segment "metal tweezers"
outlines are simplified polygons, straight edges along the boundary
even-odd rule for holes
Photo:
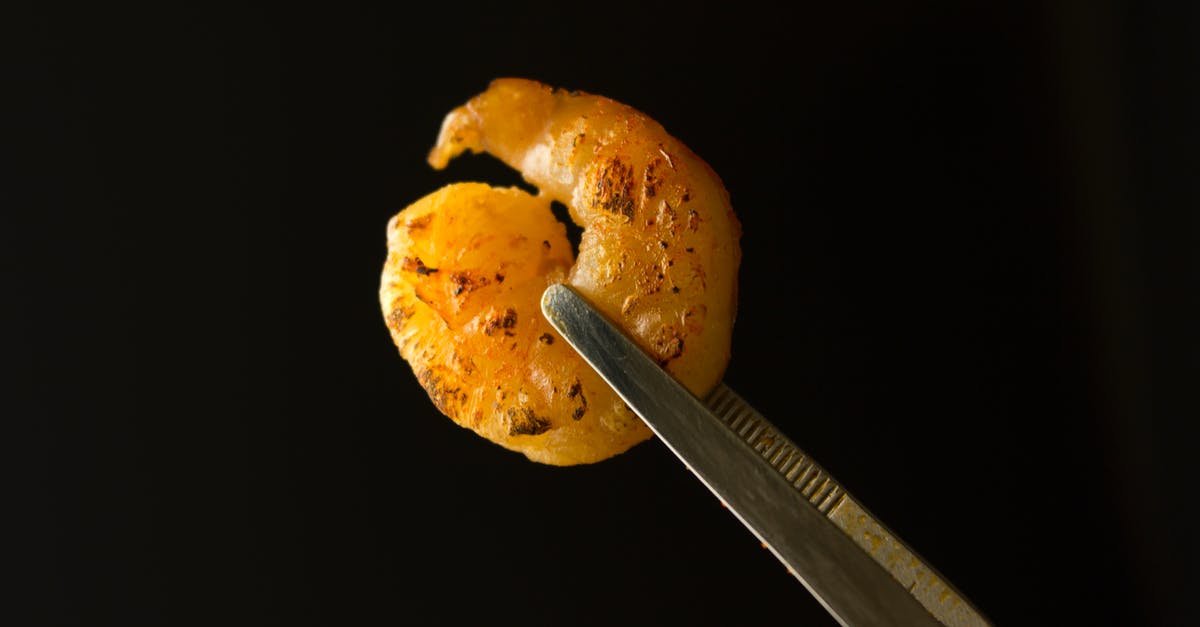
[[[986,625],[990,624],[967,599],[840,486],[834,478],[722,382],[702,401],[677,382],[619,329],[569,286],[552,284],[543,294],[542,311],[549,322],[705,485],[734,513],[842,625]]]

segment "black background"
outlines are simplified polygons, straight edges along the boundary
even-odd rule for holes
[[[721,174],[744,226],[740,305],[727,381],[795,439],[999,624],[1195,624],[1195,576],[1189,424],[1195,417],[1197,286],[1197,10],[1169,11],[1137,3],[903,2],[879,8],[732,6],[667,10],[593,2],[485,10],[453,2],[416,11],[335,6],[218,12],[205,2],[185,8],[29,8],[6,23],[4,144],[11,152],[0,209],[8,425],[18,427],[6,518],[19,524],[5,542],[18,549],[13,625],[674,624],[831,623],[824,611],[656,441],[593,467],[545,468],[492,445],[440,416],[390,342],[375,300],[387,219],[410,202],[456,179],[516,184],[518,176],[487,157],[468,157],[437,173],[423,163],[444,114],[500,76],[520,76],[609,96],[648,112]]]

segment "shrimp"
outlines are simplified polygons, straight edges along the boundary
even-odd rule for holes
[[[464,151],[488,152],[517,170],[541,192],[537,195],[475,183],[452,184],[417,201],[391,219],[380,296],[385,320],[396,345],[439,410],[464,427],[538,462],[557,465],[592,463],[621,453],[652,435],[648,428],[540,316],[540,293],[552,283],[568,283],[616,323],[691,392],[703,396],[719,382],[728,363],[736,308],[741,229],[721,180],[707,164],[645,114],[602,96],[557,89],[524,79],[498,79],[482,93],[447,115],[428,161],[439,170]],[[572,221],[583,228],[577,259],[550,206],[553,200],[567,205]]]

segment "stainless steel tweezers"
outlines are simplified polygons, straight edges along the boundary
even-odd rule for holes
[[[989,624],[961,593],[891,532],[828,473],[723,383],[702,400],[690,393],[581,296],[566,285],[553,285],[543,293],[542,312],[552,325],[702,482],[734,513],[842,625],[937,625],[960,626]]]

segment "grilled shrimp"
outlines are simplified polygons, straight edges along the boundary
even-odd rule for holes
[[[561,465],[596,462],[622,452],[652,435],[648,428],[553,330],[540,314],[540,294],[551,283],[567,282],[622,327],[675,378],[699,396],[719,383],[729,359],[740,251],[740,227],[720,179],[707,164],[647,116],[623,104],[596,95],[559,90],[528,80],[502,79],[446,117],[428,162],[439,170],[462,151],[489,152],[520,172],[541,194],[471,183],[449,185],[396,214],[388,226],[388,255],[381,282],[381,306],[393,339],[438,408],[460,425],[538,462]],[[583,228],[577,259],[550,205],[553,200],[566,204],[572,220]]]

